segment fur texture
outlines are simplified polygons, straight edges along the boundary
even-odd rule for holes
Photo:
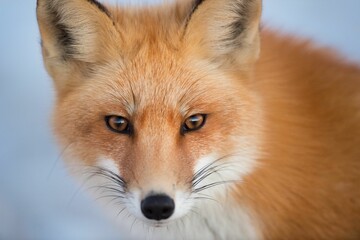
[[[106,6],[96,1],[84,0],[38,0],[37,16],[41,33],[45,66],[54,80],[57,91],[57,101],[54,113],[54,129],[60,144],[64,149],[65,160],[71,168],[76,167],[89,184],[105,199],[124,229],[136,239],[360,239],[360,70],[358,66],[342,61],[326,49],[314,49],[309,43],[282,36],[266,29],[260,30],[261,0],[186,0],[154,7],[132,8]],[[175,200],[175,212],[169,219],[161,221],[147,220],[141,212],[140,201],[152,193],[166,194]],[[115,133],[107,128],[105,116],[123,116],[132,126],[132,134]],[[180,130],[187,118],[197,114],[207,114],[206,123],[201,129],[183,134]]]

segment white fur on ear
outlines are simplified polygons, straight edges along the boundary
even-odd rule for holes
[[[103,43],[104,36],[115,35],[116,33],[110,13],[106,7],[95,0],[38,0],[37,13],[38,20],[42,37],[43,48],[45,48],[45,58],[60,58],[63,60],[69,60],[73,59],[85,62],[94,62],[100,57],[101,53],[100,49]],[[111,41],[111,37],[106,41]]]
[[[190,14],[187,20],[184,39],[191,44],[191,49],[197,51],[202,57],[211,58],[211,60],[230,61],[236,60],[241,63],[246,63],[255,61],[259,54],[259,28],[262,5],[262,0],[196,0],[193,6]]]
[[[113,21],[111,13],[105,6],[94,0],[38,0],[37,4],[37,17],[41,36],[44,65],[54,81],[58,95],[64,95],[76,86],[82,84],[84,73],[90,73],[92,65],[114,58],[118,58],[121,51],[121,47],[120,34],[117,30]]]

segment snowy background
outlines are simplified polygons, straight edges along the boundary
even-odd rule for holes
[[[116,229],[101,215],[101,211],[88,199],[82,194],[77,192],[78,188],[67,175],[64,169],[50,131],[49,121],[54,92],[51,81],[44,70],[40,53],[39,38],[35,14],[36,0],[0,0],[0,141],[0,240],[82,240],[99,239],[106,240],[119,239]],[[346,57],[360,63],[360,0],[264,0],[264,22],[268,25],[286,32],[290,32],[314,39],[318,42],[337,49]],[[136,0],[137,3],[152,2]],[[110,2],[125,2],[114,0]]]

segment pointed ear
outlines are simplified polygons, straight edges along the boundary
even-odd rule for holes
[[[42,49],[45,66],[55,83],[58,93],[67,92],[68,88],[81,83],[82,74],[90,64],[100,62],[120,52],[119,40],[120,36],[114,25],[111,15],[107,8],[95,0],[38,0],[37,5],[37,17],[41,35],[42,43]]]
[[[104,6],[95,0],[38,0],[37,5],[37,15],[44,51],[44,58],[58,58],[64,60],[76,60],[86,62],[95,62],[101,59],[104,55],[110,52],[109,46],[115,46],[117,45],[104,42],[113,39],[118,34],[113,24],[110,13]],[[105,38],[109,36],[113,38]]]
[[[234,65],[234,61],[238,64],[251,64],[258,58],[260,46],[259,35],[259,29],[262,6],[262,0],[193,0],[193,5],[186,23],[184,40],[188,50],[199,56],[221,64],[229,63]]]

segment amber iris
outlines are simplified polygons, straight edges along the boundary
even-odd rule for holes
[[[201,129],[204,125],[206,121],[206,115],[204,114],[196,114],[187,118],[183,124],[182,128],[182,132],[184,133],[192,131],[195,131]]]
[[[131,132],[131,126],[129,120],[126,119],[126,118],[119,116],[107,116],[105,119],[107,126],[109,129],[115,132],[125,134],[130,134]]]

